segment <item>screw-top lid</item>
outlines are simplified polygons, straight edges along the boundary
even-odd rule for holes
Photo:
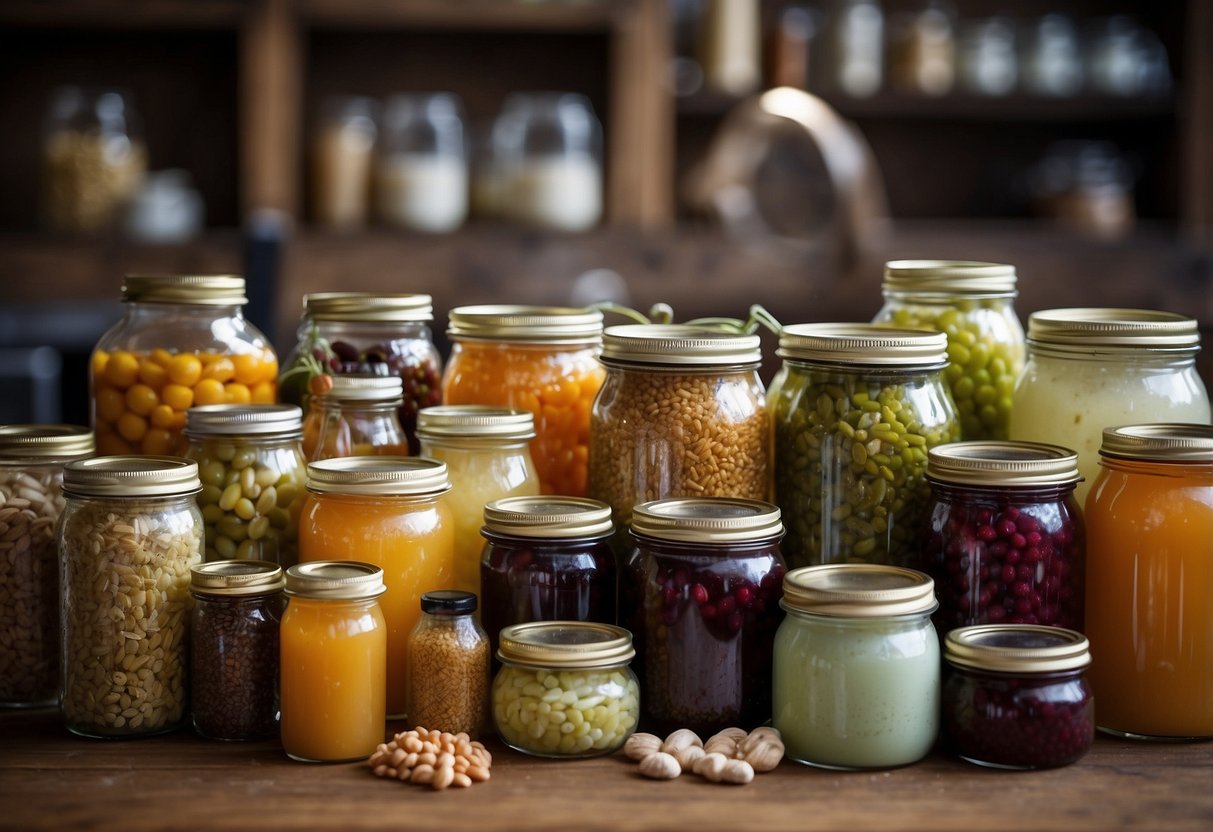
[[[285,574],[278,564],[261,560],[223,560],[191,567],[191,592],[211,596],[248,596],[273,594],[282,590],[285,585]]]
[[[594,622],[566,621],[516,623],[500,630],[498,659],[512,665],[541,669],[546,668],[583,669],[623,665],[635,656],[631,633],[622,627]]]
[[[974,486],[1029,487],[1074,483],[1082,479],[1078,470],[1077,453],[1061,446],[1021,441],[973,441],[945,444],[928,450],[927,477],[942,482]]]
[[[223,306],[240,305],[247,303],[244,277],[232,275],[126,275],[122,287],[122,302],[186,304]]]
[[[760,501],[736,498],[673,498],[642,503],[634,507],[631,520],[631,529],[634,534],[660,540],[712,544],[756,542],[781,537],[784,531],[780,509],[775,505]]]
[[[399,404],[403,398],[403,382],[400,376],[340,374],[330,376],[331,386],[323,395],[323,401],[330,402],[361,404]]]
[[[338,600],[369,600],[381,595],[386,591],[383,569],[372,564],[354,561],[317,561],[299,564],[289,567],[286,573],[285,588],[286,595],[315,599]]]
[[[424,593],[421,598],[420,605],[422,611],[429,614],[440,615],[457,615],[474,613],[477,607],[477,598],[474,593],[457,590],[437,590]]]
[[[788,360],[843,365],[904,368],[931,368],[943,365],[947,360],[947,337],[945,333],[861,323],[790,324],[781,331],[777,355]]]
[[[518,305],[483,305],[459,307],[450,312],[447,334],[454,340],[502,340],[521,343],[561,344],[597,344],[602,336],[602,312],[593,309]]]
[[[1108,457],[1159,462],[1192,463],[1204,463],[1213,462],[1213,426],[1204,424],[1158,423],[1104,428],[1100,454]]]
[[[799,568],[786,573],[783,584],[784,594],[781,603],[788,609],[824,616],[854,618],[871,618],[931,613],[937,606],[933,580],[923,573],[907,568],[873,564],[829,564]]]
[[[358,292],[326,292],[305,294],[303,298],[304,316],[314,321],[347,322],[428,322],[433,320],[432,297],[427,294],[393,294],[381,295]]]
[[[900,292],[918,294],[1002,295],[1015,292],[1017,280],[1015,267],[1011,265],[974,261],[920,260],[898,260],[885,263],[883,289],[888,292]]]
[[[190,407],[186,412],[185,434],[190,437],[218,435],[281,435],[283,439],[296,438],[302,433],[302,409],[296,405],[282,404],[249,405],[235,404],[220,404]]]
[[[447,405],[423,408],[418,412],[416,434],[420,440],[441,440],[482,441],[497,444],[528,441],[535,437],[534,416],[530,411],[481,405]]]
[[[944,656],[951,665],[995,672],[1053,672],[1082,669],[1091,663],[1088,639],[1080,633],[1069,629],[1039,625],[1009,624],[964,626],[950,631],[945,637]]]
[[[328,459],[309,463],[307,467],[307,489],[315,493],[372,496],[398,496],[411,497],[438,496],[451,488],[446,464],[429,458],[390,456],[357,456]]]
[[[722,367],[755,365],[761,362],[761,343],[758,335],[730,332],[703,326],[680,324],[636,324],[608,327],[604,333],[601,359],[605,364],[667,365],[673,367]]]
[[[31,459],[67,459],[91,456],[95,451],[94,435],[91,430],[82,426],[62,424],[43,425],[29,424],[0,425],[0,460]]]
[[[610,505],[593,499],[562,496],[518,496],[503,498],[487,503],[484,508],[484,531],[519,537],[552,539],[571,538],[596,538],[610,535],[614,531]]]
[[[122,455],[98,457],[73,461],[64,466],[63,492],[74,496],[119,498],[134,498],[190,495],[201,489],[197,463],[183,458],[163,456]]]
[[[1183,315],[1155,310],[1108,308],[1063,308],[1035,312],[1030,315],[1027,339],[1032,346],[1050,351],[1074,354],[1089,354],[1097,352],[1140,351],[1184,353],[1199,351],[1200,339],[1197,320]]]

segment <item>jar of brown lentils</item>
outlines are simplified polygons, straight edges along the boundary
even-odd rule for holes
[[[477,598],[473,593],[456,590],[437,590],[423,594],[420,602],[422,615],[408,637],[408,650],[412,666],[408,679],[406,709],[408,719],[414,724],[454,734],[463,732],[474,738],[481,735],[488,712],[488,686],[490,667],[489,639],[476,618]]]

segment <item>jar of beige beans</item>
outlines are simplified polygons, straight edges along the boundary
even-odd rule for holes
[[[201,562],[203,526],[195,498],[201,487],[196,462],[173,457],[110,456],[72,462],[65,466],[63,488],[66,504],[60,528],[60,558],[63,582],[62,709],[67,729],[82,736],[115,737],[147,735],[176,729],[189,715],[186,698],[191,568]]]

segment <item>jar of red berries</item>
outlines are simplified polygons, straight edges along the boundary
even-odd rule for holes
[[[1024,442],[992,441],[952,443],[929,450],[926,476],[932,491],[923,556],[936,582],[939,606],[933,620],[941,635],[956,627],[990,623],[1039,624],[1079,629],[1083,626],[1085,543],[1084,527],[1073,492],[1080,479],[1076,452],[1057,446]]]
[[[705,737],[731,725],[751,728],[771,719],[772,644],[783,614],[779,604],[785,567],[779,545],[784,532],[779,508],[766,502],[731,498],[676,498],[643,503],[633,508],[631,530],[634,547],[621,576],[620,623],[632,630],[637,653],[636,671],[641,680],[642,724],[662,736],[678,728],[690,728]]]

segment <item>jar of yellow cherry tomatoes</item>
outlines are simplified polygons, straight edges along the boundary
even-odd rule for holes
[[[591,406],[606,374],[597,360],[602,334],[602,313],[594,309],[499,305],[460,307],[451,311],[448,334],[453,343],[443,378],[443,402],[449,405],[479,404],[524,409],[534,414],[536,436],[530,448],[543,495],[586,496]]]
[[[134,276],[126,276],[122,288],[125,317],[99,339],[91,358],[91,414],[99,455],[146,454],[183,456],[188,444],[183,434],[186,410],[195,405],[269,403],[276,401],[277,358],[266,337],[244,319],[245,280],[238,276]]]

